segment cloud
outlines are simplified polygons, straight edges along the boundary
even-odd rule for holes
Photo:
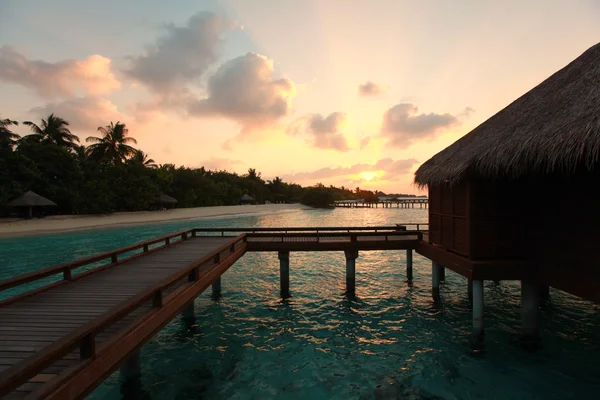
[[[383,93],[387,90],[384,86],[377,84],[371,81],[367,81],[367,82],[358,86],[359,95],[364,96],[375,96]]]
[[[52,63],[39,60],[30,60],[11,46],[0,46],[0,82],[13,83],[33,89],[44,98],[53,99],[60,97],[69,97],[79,94],[99,95],[120,87],[120,83],[111,72],[111,59],[98,55],[92,55],[82,60],[65,60]]]
[[[338,167],[332,168],[328,167],[309,172],[303,172],[294,174],[284,175],[282,179],[292,182],[304,182],[313,183],[320,180],[327,179],[337,178],[364,172],[381,172],[386,178],[391,180],[396,176],[408,174],[416,163],[417,165],[419,160],[413,159],[394,160],[391,158],[384,158],[373,164],[358,163],[347,167]]]
[[[273,62],[262,55],[248,52],[246,55],[230,60],[223,64],[208,81],[208,97],[190,104],[189,113],[196,116],[213,115],[220,115],[234,120],[242,125],[245,131],[246,130],[271,124],[280,118],[288,114],[291,106],[291,101],[296,92],[294,83],[287,78],[276,79],[272,76],[274,71]]]
[[[130,65],[122,71],[126,76],[145,85],[153,91],[161,95],[172,94],[186,89],[186,84],[196,82],[218,58],[220,45],[223,39],[223,34],[232,29],[235,25],[230,21],[209,12],[200,12],[191,17],[184,26],[167,25],[165,34],[157,39],[155,44],[149,47],[144,54],[130,58]]]
[[[368,136],[361,139],[360,144],[360,150],[362,150],[368,146],[371,140],[371,136]]]
[[[309,114],[293,122],[288,129],[288,133],[292,135],[300,135],[306,132],[311,136],[312,141],[309,141],[313,147],[324,149],[330,149],[345,152],[349,150],[346,138],[341,132],[345,125],[348,116],[342,112],[334,112],[325,117],[320,114]]]
[[[416,141],[424,139],[433,139],[440,130],[452,127],[458,125],[460,122],[458,117],[448,113],[442,114],[431,113],[429,114],[418,114],[418,108],[412,104],[408,103],[402,103],[394,106],[386,111],[383,118],[382,131],[382,136],[387,137],[388,141],[388,145],[398,147],[407,147]]]
[[[96,97],[83,97],[81,98],[76,98],[56,103],[49,103],[44,106],[31,109],[29,113],[41,118],[46,118],[49,114],[54,113],[68,121],[75,134],[77,130],[95,130],[100,126],[104,126],[110,123],[110,121],[119,121],[124,122],[128,117],[117,110],[117,106],[108,100]]]

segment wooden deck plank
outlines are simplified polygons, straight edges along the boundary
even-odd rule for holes
[[[16,302],[0,307],[0,371],[5,371],[14,366],[83,325],[93,320],[185,267],[229,242],[231,238],[212,237],[192,239],[125,262],[121,264],[52,288]],[[63,359],[55,362],[10,395],[27,394],[43,385],[80,358],[76,351]],[[148,305],[140,308],[97,335],[96,345],[101,346],[114,338],[115,334],[124,330],[142,316],[152,311],[152,306]],[[187,283],[187,279],[183,279],[167,291],[172,293],[179,285]]]

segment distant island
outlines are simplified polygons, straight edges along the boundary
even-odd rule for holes
[[[389,196],[382,192],[331,186],[327,187],[320,183],[310,187],[285,182],[277,176],[271,180],[262,180],[261,173],[251,168],[243,175],[220,170],[209,171],[203,167],[192,168],[167,164],[158,165],[141,150],[136,148],[137,141],[131,136],[125,124],[120,122],[112,123],[98,128],[99,135],[85,138],[87,146],[81,145],[79,137],[70,131],[68,121],[52,114],[39,122],[25,121],[33,133],[22,137],[10,130],[20,122],[0,117],[0,217],[15,216],[16,210],[6,204],[28,191],[32,191],[56,203],[56,207],[36,209],[38,217],[46,213],[59,214],[102,214],[120,211],[137,211],[176,207],[180,208],[261,203],[300,203],[314,207],[329,207],[337,200],[351,200],[362,199],[367,202],[376,202],[382,196]],[[426,197],[410,194],[393,194],[397,197]],[[25,210],[18,210],[21,216]]]

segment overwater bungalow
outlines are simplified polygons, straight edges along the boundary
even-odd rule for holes
[[[596,44],[566,66],[426,162],[415,173],[416,184],[428,187],[430,204],[429,213],[430,229],[428,238],[417,250],[438,265],[454,270],[472,280],[474,300],[474,319],[477,308],[483,307],[483,280],[521,280],[525,333],[536,333],[535,315],[540,292],[544,294],[549,286],[595,302],[600,302],[600,253],[597,246],[600,241],[600,216],[596,188],[600,181],[600,44]]]

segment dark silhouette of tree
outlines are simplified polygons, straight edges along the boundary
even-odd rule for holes
[[[11,125],[17,126],[19,122],[11,120],[7,118],[4,119],[0,118],[0,149],[12,149],[18,142],[20,136],[11,131],[10,128]]]
[[[54,144],[60,147],[73,151],[79,142],[79,139],[76,135],[72,134],[68,127],[69,123],[65,120],[52,114],[50,114],[46,120],[42,119],[41,124],[38,125],[30,121],[24,121],[23,124],[29,126],[33,133],[25,136],[21,140],[31,143],[41,143]]]
[[[131,161],[134,162],[140,163],[146,167],[154,169],[158,168],[158,167],[154,160],[150,158],[149,157],[148,155],[141,150],[137,150],[135,154],[131,157]]]
[[[111,163],[112,164],[120,164],[136,154],[137,150],[128,143],[138,144],[135,138],[127,136],[128,130],[125,124],[117,121],[116,124],[112,122],[105,127],[98,127],[98,131],[102,133],[103,137],[97,137],[91,136],[86,138],[86,142],[93,143],[87,149],[87,154],[90,159],[94,161]]]

